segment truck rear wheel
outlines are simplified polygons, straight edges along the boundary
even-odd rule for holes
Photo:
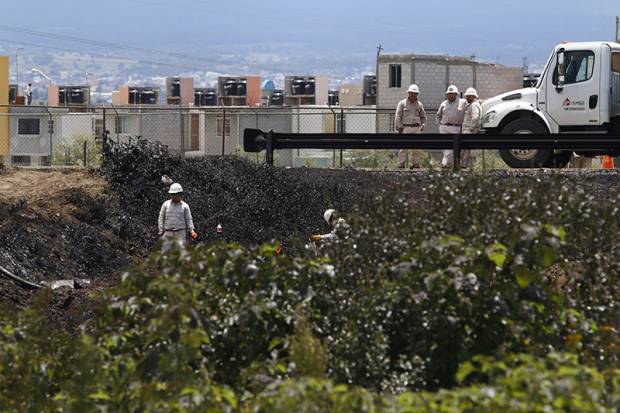
[[[552,151],[547,149],[501,149],[500,154],[503,161],[509,166],[513,168],[539,168],[544,166],[552,154]],[[548,132],[544,126],[538,122],[532,119],[518,119],[511,122],[502,129],[501,134],[546,134]]]

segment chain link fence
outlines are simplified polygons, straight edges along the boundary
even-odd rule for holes
[[[247,154],[243,152],[243,131],[247,128],[297,133],[394,133],[394,110],[369,107],[312,106],[255,108],[241,107],[224,107],[122,106],[96,106],[72,108],[37,106],[10,106],[7,113],[0,113],[0,118],[8,118],[8,142],[10,163],[17,166],[76,166],[97,167],[101,160],[101,143],[104,136],[117,143],[129,142],[135,139],[144,139],[165,145],[169,151],[185,157],[212,155],[238,155],[257,162],[264,162],[264,154]],[[275,160],[278,166],[397,168],[397,150],[307,150],[277,150]],[[505,167],[494,151],[479,152],[475,162],[476,169]],[[427,133],[437,133],[434,111],[428,109]],[[425,153],[426,164],[432,167],[440,158],[440,152]],[[3,133],[0,129],[0,140]]]

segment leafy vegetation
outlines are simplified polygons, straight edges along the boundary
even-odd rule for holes
[[[507,188],[495,178],[435,176],[425,187],[424,199],[413,199],[398,191],[374,200],[372,209],[361,209],[347,217],[350,228],[343,228],[336,241],[289,256],[275,256],[276,244],[251,247],[215,242],[184,250],[155,251],[147,261],[124,274],[120,285],[101,294],[98,314],[77,338],[49,327],[35,309],[17,314],[0,312],[0,404],[8,411],[177,411],[250,412],[560,412],[614,412],[620,402],[617,305],[620,253],[612,240],[620,234],[618,208],[564,187],[560,177],[543,181],[531,179],[524,188]]]

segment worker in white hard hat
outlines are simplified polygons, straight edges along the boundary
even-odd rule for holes
[[[395,117],[395,128],[399,134],[419,134],[424,130],[426,122],[426,113],[422,103],[417,99],[420,92],[419,87],[415,84],[411,84],[408,89],[408,97],[400,101],[397,106]],[[421,150],[409,150],[401,149],[398,154],[399,168],[405,168],[409,152],[411,156],[411,169],[420,168]]]
[[[188,232],[193,239],[196,239],[198,235],[195,231],[194,225],[189,205],[182,200],[183,189],[179,183],[173,183],[170,187],[168,193],[171,195],[171,199],[164,202],[161,208],[158,221],[158,234],[166,241],[176,242],[180,245],[185,245]]]
[[[476,89],[469,87],[465,93],[465,98],[467,102],[462,129],[462,134],[479,134],[481,129],[482,109],[478,99],[478,94]],[[461,157],[461,168],[469,168],[471,161],[471,150],[463,150]]]
[[[466,100],[458,97],[459,95],[459,89],[454,85],[450,85],[446,91],[447,99],[441,104],[437,113],[437,122],[439,126],[439,133],[444,134],[460,134],[464,118],[466,106]],[[441,165],[443,169],[447,169],[453,166],[453,154],[452,150],[443,150],[443,157]]]
[[[336,238],[337,231],[348,226],[343,218],[339,217],[339,215],[335,209],[329,209],[324,212],[323,217],[326,223],[332,227],[332,231],[330,233],[322,235],[312,235],[311,238],[312,241],[317,242],[328,240],[332,240]]]

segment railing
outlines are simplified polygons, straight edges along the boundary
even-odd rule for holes
[[[513,150],[546,149],[573,151],[590,150],[615,152],[620,150],[620,135],[556,134],[518,134],[510,135],[500,134],[486,135],[456,134],[452,135],[442,134],[423,134],[419,135],[386,133],[367,134],[363,133],[346,134],[338,133],[327,134],[321,133],[288,133],[266,132],[256,129],[245,129],[244,134],[244,151],[252,153],[266,152],[266,162],[273,166],[274,151],[280,149],[408,149],[433,150],[453,150],[453,170],[460,169],[460,150],[489,149],[506,149]]]

